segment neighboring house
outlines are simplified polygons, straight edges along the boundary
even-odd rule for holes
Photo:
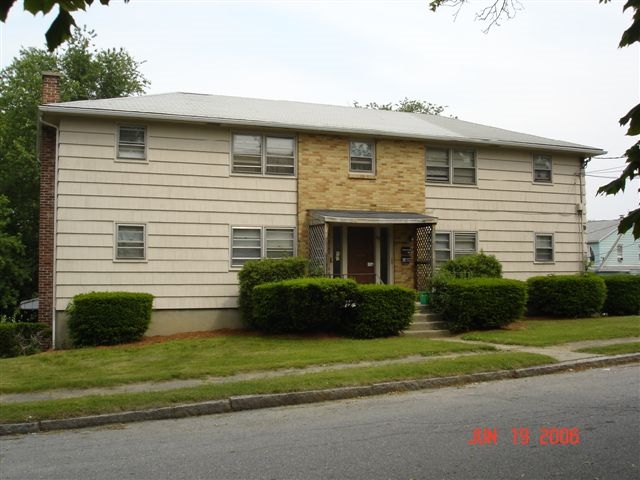
[[[584,264],[584,168],[586,159],[604,152],[597,148],[523,134],[440,116],[291,102],[182,93],[63,103],[56,103],[57,76],[45,75],[41,123],[41,146],[40,319],[54,324],[55,344],[63,345],[66,337],[64,310],[74,295],[88,291],[127,290],[150,292],[156,297],[149,335],[240,326],[237,310],[237,273],[246,261],[263,257],[308,256],[316,270],[328,275],[352,277],[361,282],[393,283],[424,290],[436,265],[449,259],[481,250],[501,260],[505,277],[525,279],[533,275],[580,272]]]
[[[640,240],[634,240],[631,229],[624,234],[618,234],[619,219],[615,220],[608,220],[588,221],[586,233],[590,259],[590,270],[599,273],[625,273],[640,274]]]

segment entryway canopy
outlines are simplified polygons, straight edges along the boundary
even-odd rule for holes
[[[433,273],[433,234],[437,218],[414,212],[393,212],[346,210],[309,210],[309,257],[312,270],[318,274],[354,278],[361,283],[392,283],[396,281],[411,282],[416,289],[425,290],[427,281]],[[412,273],[407,274],[407,266],[411,269]],[[394,228],[397,234],[393,234]]]
[[[429,225],[437,223],[437,218],[418,213],[408,212],[388,212],[366,211],[344,210],[309,210],[310,218],[310,225],[316,225],[330,223],[364,224],[373,225]]]

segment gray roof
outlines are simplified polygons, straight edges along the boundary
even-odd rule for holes
[[[386,212],[370,211],[348,210],[310,210],[311,224],[326,223],[350,223],[373,224],[391,224],[395,225],[402,224],[421,225],[430,224],[435,224],[438,219],[423,214],[410,212]]]
[[[588,221],[587,224],[586,235],[587,243],[593,243],[600,242],[612,233],[617,232],[617,228],[620,221],[619,219],[615,220],[604,220]]]
[[[266,127],[356,135],[366,135],[413,139],[424,141],[439,141],[532,148],[544,150],[573,152],[590,156],[606,153],[598,148],[516,132],[441,116],[297,102],[187,93],[170,93],[164,94],[47,104],[39,108],[45,113],[105,116],[123,118],[212,123],[231,126]]]

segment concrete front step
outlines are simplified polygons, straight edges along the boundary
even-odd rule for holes
[[[412,322],[409,328],[402,333],[405,335],[431,337],[441,337],[450,336],[449,332],[446,328],[446,324],[441,320],[441,316],[431,311],[428,306],[416,303],[416,310],[413,316]]]

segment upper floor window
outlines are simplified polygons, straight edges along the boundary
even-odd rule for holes
[[[452,259],[467,255],[471,255],[477,252],[477,232],[436,232],[435,239],[435,265],[439,266]]]
[[[349,171],[356,173],[375,173],[375,152],[374,143],[371,141],[350,141],[349,152]]]
[[[533,178],[534,182],[545,183],[552,183],[552,159],[550,155],[536,154],[533,159]]]
[[[262,258],[281,258],[293,256],[295,249],[295,229],[291,228],[272,228],[250,227],[232,227],[231,232],[231,267],[242,267],[247,261],[254,260],[258,260]]]
[[[476,184],[476,164],[475,151],[467,149],[426,148],[426,181],[434,183],[458,184],[465,185],[472,185]]]
[[[139,126],[120,126],[118,133],[117,157],[123,159],[142,160],[146,159],[146,128]]]
[[[233,134],[232,141],[232,173],[251,174],[260,175],[264,174],[293,176],[295,172],[295,141],[293,137],[286,137],[246,134]]]
[[[145,225],[116,224],[116,251],[115,258],[118,260],[144,260],[146,257],[145,249],[146,250]]]
[[[552,234],[535,234],[535,262],[554,262],[554,239]]]

